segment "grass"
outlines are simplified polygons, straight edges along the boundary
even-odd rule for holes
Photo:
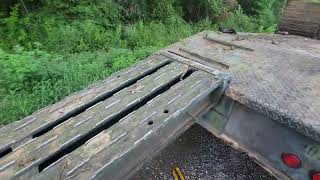
[[[73,93],[80,90],[97,81],[105,78],[109,76],[113,73],[129,66],[150,55],[161,48],[190,36],[195,33],[207,29],[217,29],[211,22],[206,20],[193,24],[189,24],[177,18],[174,17],[163,22],[155,22],[145,23],[141,21],[123,28],[121,40],[120,37],[113,46],[117,48],[109,47],[105,49],[90,51],[78,52],[77,48],[70,50],[74,53],[58,53],[48,52],[44,50],[27,50],[20,46],[16,46],[14,51],[0,51],[0,67],[2,62],[9,62],[3,64],[8,71],[3,71],[1,82],[8,82],[0,87],[0,124],[7,124],[13,122],[29,115],[37,110],[56,102]],[[56,46],[63,51],[67,43],[64,42]],[[67,39],[65,41],[70,37],[68,32],[65,34],[61,33],[61,38]],[[40,43],[40,49],[44,49]],[[75,37],[71,37],[71,42]]]
[[[205,3],[201,5],[195,0],[190,1],[191,5],[196,4],[202,12],[197,12],[197,9],[181,8],[184,3],[174,7],[165,0],[155,1],[154,7],[146,6],[151,9],[146,11],[142,4],[137,10],[119,8],[119,4],[103,0],[94,0],[96,4],[89,1],[43,1],[43,7],[32,12],[27,16],[22,16],[18,4],[12,8],[9,16],[0,19],[0,80],[0,125],[13,122],[29,115],[39,109],[54,103],[75,92],[80,90],[97,81],[106,78],[116,71],[125,68],[150,55],[159,49],[204,30],[216,30],[220,27],[233,27],[238,31],[261,32],[274,32],[276,20],[275,13],[269,10],[264,10],[262,15],[249,16],[239,7],[233,10],[229,10],[222,4],[223,0],[200,0]],[[212,14],[203,19],[204,11],[200,9],[206,9]],[[269,0],[258,0],[270,6]],[[181,17],[189,17],[185,19],[196,19],[193,21],[186,21]],[[163,11],[156,10],[163,7]],[[132,7],[129,3],[127,7]]]
[[[58,101],[76,91],[80,90],[93,83],[110,75],[119,70],[127,67],[150,55],[152,53],[160,47],[145,47],[137,50],[117,49],[112,50],[108,53],[104,52],[96,52],[92,53],[88,52],[70,55],[63,58],[66,62],[67,70],[61,78],[44,80],[37,83],[30,89],[24,89],[16,92],[12,91],[0,99],[0,106],[1,112],[0,114],[1,124],[7,124],[24,117],[41,108]]]

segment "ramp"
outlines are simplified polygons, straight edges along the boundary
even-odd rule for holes
[[[79,92],[68,97],[61,101],[11,125],[7,126],[0,130],[0,179],[105,179],[105,177],[112,177],[112,179],[124,179],[136,172],[143,163],[154,155],[179,135],[185,131],[194,123],[194,119],[218,100],[228,80],[227,76],[212,68],[201,70],[195,65],[188,65],[188,60],[170,53],[158,54],[128,69],[118,73]]]

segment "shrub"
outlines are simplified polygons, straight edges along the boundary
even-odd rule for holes
[[[0,20],[1,35],[0,40],[7,43],[1,43],[1,47],[8,50],[9,49],[16,45],[21,45],[30,50],[34,49],[33,42],[39,42],[46,45],[45,48],[51,51],[64,50],[64,52],[77,52],[98,49],[107,49],[114,46],[118,40],[121,22],[119,5],[110,0],[86,0],[82,1],[66,0],[50,0],[48,1],[41,1],[43,4],[39,11],[35,11],[24,17],[19,13],[19,3],[13,7],[9,17],[1,19]]]
[[[10,16],[6,18],[0,19],[0,29],[1,27],[0,35],[1,41],[3,41],[1,44],[3,48],[12,47],[19,44],[30,45],[24,43],[29,40],[27,38],[27,33],[23,26],[25,22],[29,21],[29,18],[26,18],[21,21],[20,18],[18,6],[17,5],[13,7],[12,6],[12,11],[10,12]]]
[[[67,55],[63,57],[60,57],[65,64],[65,71],[63,72],[63,76],[54,76],[48,79],[36,82],[32,86],[28,87],[19,85],[19,87],[24,87],[17,91],[4,93],[0,93],[0,123],[4,124],[12,122],[26,116],[39,109],[57,101],[74,92],[82,89],[92,83],[104,78],[109,75],[119,70],[129,66],[148,56],[159,48],[157,47],[148,47],[135,50],[134,51],[126,49],[112,49],[110,53],[102,52],[87,52]],[[17,80],[12,78],[13,82],[17,82]],[[0,54],[2,58],[4,54]]]
[[[43,51],[38,50],[30,51],[24,51],[22,47],[16,46],[13,53],[8,53],[0,49],[0,85],[1,89],[5,92],[12,91],[17,91],[23,88],[28,88],[33,86],[36,82],[48,79],[54,76],[58,76],[62,75],[62,69],[61,57],[49,54]]]
[[[116,0],[117,3],[121,5],[122,9],[122,18],[124,22],[129,23],[134,23],[139,21],[140,20],[147,21],[158,20],[156,21],[162,20],[166,20],[166,19],[176,15],[174,7],[174,0]]]
[[[115,30],[111,31],[104,28],[100,25],[90,20],[85,20],[83,21],[75,21],[69,24],[61,24],[56,27],[47,30],[47,38],[44,42],[49,50],[56,51],[71,53],[87,51],[98,50],[108,50],[112,47],[116,47],[120,42],[120,29]]]
[[[27,14],[20,5],[19,1],[4,1],[8,7],[13,4],[10,15],[7,7],[1,8],[4,12],[0,17],[0,123],[7,123],[27,115],[40,108],[57,101],[69,94],[83,88],[91,83],[103,78],[118,70],[125,68],[143,58],[158,49],[203,30],[216,30],[219,26],[226,27],[233,27],[239,31],[270,32],[275,31],[277,17],[283,5],[286,0],[259,0],[255,1],[239,0],[241,5],[245,2],[250,4],[249,8],[234,8],[237,4],[235,0],[80,0],[25,0],[29,13]]]
[[[208,18],[214,21],[222,19],[227,11],[226,3],[225,5],[224,0],[176,0],[175,4],[175,8],[183,18],[189,21],[199,21],[203,19]]]
[[[147,46],[159,46],[161,47],[177,41],[188,36],[192,35],[192,27],[186,23],[180,18],[172,17],[163,22],[159,21],[154,21],[146,24],[141,21],[133,25],[127,26],[124,31],[123,35],[123,39],[125,39],[128,47],[133,49],[142,47]]]
[[[257,25],[257,31],[262,32],[260,31],[272,32],[276,30],[276,25],[278,22],[279,17],[280,13],[286,4],[288,0],[258,0],[254,1],[246,0],[238,0],[245,13],[254,17],[255,21]]]
[[[225,21],[221,22],[219,25],[224,28],[226,27],[230,27],[234,28],[238,31],[247,31],[252,32],[256,31],[257,26],[256,25],[253,19],[244,14],[240,6],[236,11],[229,14]]]
[[[192,31],[196,32],[200,32],[203,31],[212,30],[216,31],[218,29],[218,25],[212,21],[208,18],[206,18],[198,22],[193,24],[193,28],[194,30]]]
[[[50,16],[54,15],[66,21],[83,20],[90,20],[106,28],[113,28],[113,29],[117,28],[120,23],[120,6],[111,0],[80,0],[82,1],[74,0],[47,0],[43,2],[43,6],[42,10],[46,12]]]

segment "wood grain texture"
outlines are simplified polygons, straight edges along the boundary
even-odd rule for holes
[[[316,39],[320,39],[320,3],[303,2],[299,1],[291,1],[281,17],[279,26],[279,30],[288,32],[291,34],[299,35],[309,37]]]
[[[116,74],[81,91],[18,122],[0,130],[1,135],[0,146],[5,147],[9,146],[13,151],[0,158],[0,179],[104,179],[104,177],[113,177],[113,179],[122,179],[127,177],[132,173],[138,170],[138,167],[195,123],[194,118],[205,109],[212,104],[211,93],[220,86],[223,76],[215,74],[214,70],[210,73],[200,70],[169,57],[157,54],[135,66]],[[41,134],[34,136],[34,131],[42,127],[47,127],[53,122],[58,122]],[[58,119],[73,111],[79,112],[71,117],[67,116],[63,121]],[[83,106],[87,107],[80,112],[76,109]],[[97,101],[101,95],[105,97]]]

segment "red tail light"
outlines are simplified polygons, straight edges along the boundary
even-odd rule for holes
[[[320,180],[320,172],[316,172],[312,174],[312,180]]]
[[[300,158],[296,155],[289,153],[286,153],[282,154],[282,160],[284,164],[291,168],[295,168],[296,169],[301,167],[301,162]]]

